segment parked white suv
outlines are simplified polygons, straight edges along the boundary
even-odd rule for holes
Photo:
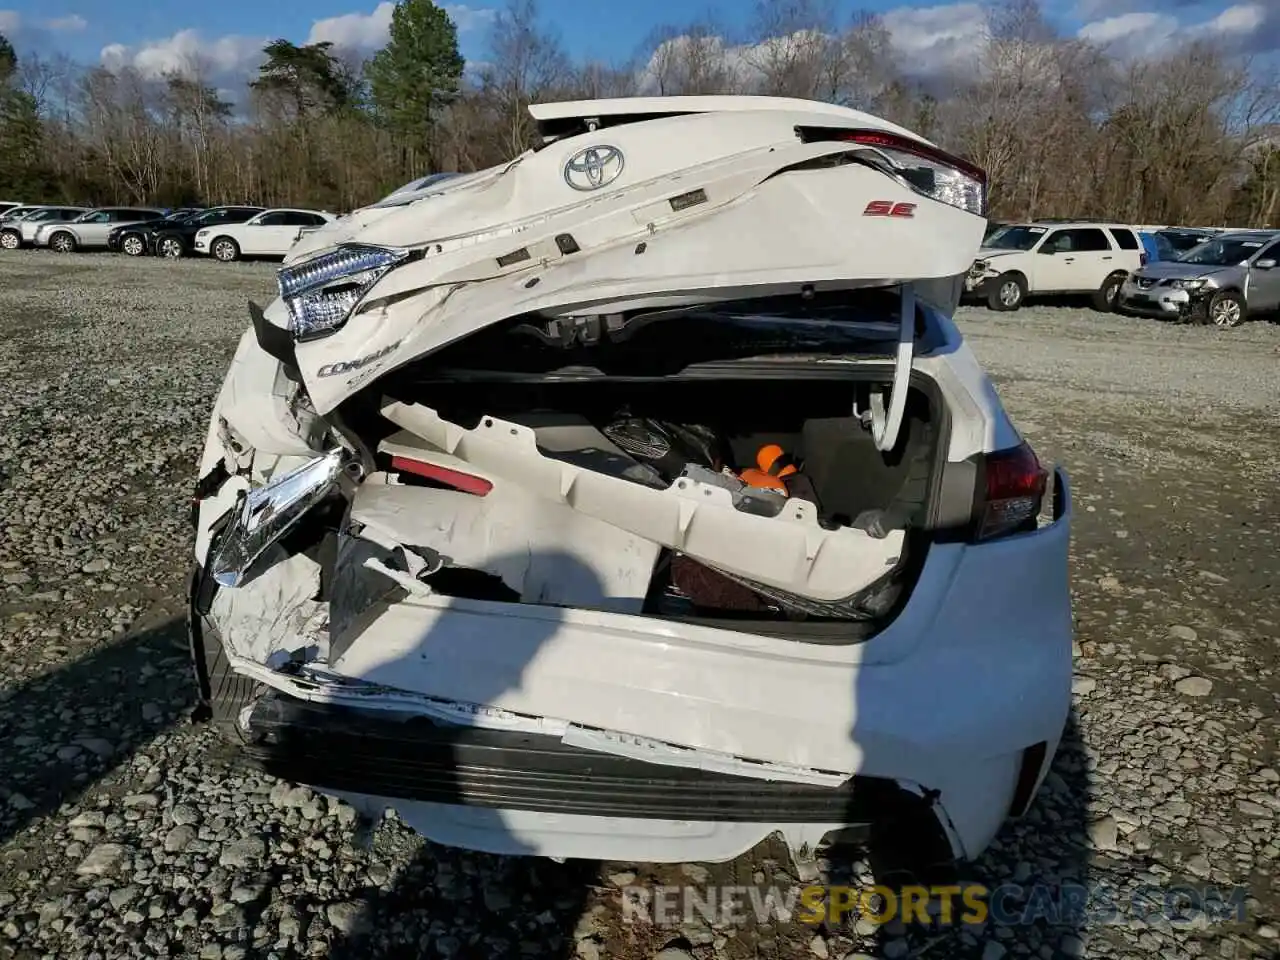
[[[1095,308],[1106,313],[1114,309],[1117,294],[1126,277],[1144,264],[1146,259],[1134,230],[1128,225],[1087,222],[1033,222],[1007,225],[986,240],[965,281],[966,294],[984,299],[992,310],[1007,311],[1019,309],[1027,297],[1092,293]]]
[[[276,208],[265,210],[245,222],[201,228],[195,235],[193,246],[197,253],[208,255],[222,262],[232,262],[244,256],[259,257],[283,257],[304,233],[322,226],[334,219],[334,215],[323,211]]]
[[[949,315],[985,226],[985,173],[904,129],[847,107],[768,97],[653,97],[531,106],[545,145],[511,163],[403,192],[307,235],[277,274],[280,296],[251,316],[212,413],[194,495],[195,561],[190,593],[193,664],[205,711],[256,766],[346,799],[373,816],[389,806],[431,840],[495,853],[670,862],[731,859],[776,832],[796,855],[853,836],[932,863],[979,855],[1008,816],[1026,811],[1054,756],[1070,706],[1072,616],[1068,585],[1069,497],[1063,472],[1046,469],[1014,427]]]

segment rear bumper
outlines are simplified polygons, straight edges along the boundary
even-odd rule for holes
[[[1184,290],[1160,286],[1156,286],[1146,289],[1141,289],[1130,279],[1123,284],[1117,296],[1117,306],[1120,311],[1130,314],[1155,318],[1181,320],[1189,318],[1193,313],[1200,300]]]
[[[987,846],[1007,816],[1023,813],[1051,764],[1070,706],[1071,624],[1066,565],[1070,493],[1059,471],[1052,523],[1036,531],[973,548],[938,545],[907,609],[884,631],[862,645],[832,647],[632,617],[477,601],[401,600],[374,611],[333,669],[371,685],[359,708],[340,705],[325,685],[304,685],[263,667],[243,671],[273,688],[241,715],[248,760],[279,776],[343,797],[375,814],[387,806],[432,841],[500,853],[654,861],[729,860],[779,831],[795,850],[847,829],[860,838],[891,836],[955,858],[973,858]],[[518,722],[501,729],[436,723],[414,705],[424,699],[494,706]],[[517,729],[519,719],[557,718],[580,731],[622,731],[612,740],[640,750],[577,747],[567,735]],[[743,763],[783,764],[839,774],[831,782],[740,774]],[[196,677],[209,696],[202,643],[194,642]],[[693,763],[675,764],[664,744],[680,745]],[[208,629],[202,602],[192,619],[195,630]],[[738,764],[733,774],[714,764],[718,757]]]

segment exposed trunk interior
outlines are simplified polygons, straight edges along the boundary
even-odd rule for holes
[[[935,440],[930,402],[918,388],[910,392],[902,437],[893,451],[882,455],[854,411],[866,411],[870,389],[884,385],[846,379],[818,379],[779,369],[774,376],[735,379],[583,380],[572,382],[458,382],[438,385],[429,397],[413,398],[430,405],[446,419],[471,428],[485,415],[530,424],[539,434],[540,446],[547,455],[571,460],[603,445],[651,468],[655,485],[670,486],[687,463],[715,471],[726,467],[736,474],[757,466],[757,451],[772,443],[796,460],[816,493],[823,524],[850,525],[867,511],[894,511],[897,526],[909,525],[924,503]],[[670,452],[660,456],[643,450],[647,431],[662,432],[670,441]],[[593,429],[578,434],[579,446],[555,427],[579,420]]]
[[[665,491],[682,476],[713,482],[720,478],[737,490],[737,509],[773,517],[790,496],[816,502],[820,526],[829,529],[851,526],[881,538],[889,531],[908,531],[902,558],[888,575],[841,603],[816,601],[734,577],[672,549],[646,554],[625,538],[611,548],[643,566],[648,585],[637,595],[635,609],[617,605],[620,588],[596,602],[576,594],[558,559],[546,561],[542,585],[529,588],[530,559],[472,559],[454,543],[446,547],[453,563],[421,577],[437,594],[512,602],[531,602],[602,607],[666,618],[756,629],[822,642],[850,642],[874,633],[895,611],[916,576],[927,542],[919,533],[924,522],[941,431],[927,379],[911,389],[899,443],[891,452],[878,452],[860,413],[867,409],[870,392],[887,387],[885,365],[822,372],[811,359],[746,365],[736,374],[622,378],[535,376],[515,379],[438,377],[425,372],[401,378],[394,388],[403,400],[429,405],[445,420],[471,430],[487,416],[532,427],[542,455]],[[451,529],[483,515],[486,523],[504,524],[498,504],[463,493],[454,480],[423,476],[396,467],[393,457],[398,433],[378,444],[378,468],[423,494],[414,510],[437,515],[447,511]],[[796,469],[782,478],[786,491],[741,484],[750,468],[760,469],[757,453],[772,443]],[[570,552],[591,532],[565,530],[563,549]]]
[[[946,410],[931,379],[911,373],[903,422],[893,449],[880,452],[869,425],[872,399],[885,403],[893,379],[901,300],[896,290],[864,289],[578,317],[523,316],[485,329],[379,380],[338,410],[345,433],[365,447],[367,464],[381,476],[358,492],[352,516],[399,528],[399,541],[426,548],[430,568],[412,573],[437,595],[606,610],[727,626],[821,642],[851,642],[870,636],[895,616],[917,576],[928,547],[929,502],[947,432]],[[936,331],[915,311],[916,350],[928,350]],[[703,527],[702,553],[682,534]],[[570,502],[569,487],[591,500],[595,510]],[[647,520],[634,522],[617,504],[625,501]],[[661,492],[660,503],[629,484]],[[549,461],[569,464],[570,472],[549,468]]]

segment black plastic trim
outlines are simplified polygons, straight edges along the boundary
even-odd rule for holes
[[[287,375],[295,381],[299,380],[294,337],[291,332],[271,323],[265,316],[263,309],[256,303],[250,299],[248,306],[258,346],[267,354],[280,362],[284,367]]]
[[[309,703],[272,692],[253,707],[244,754],[249,763],[283,779],[328,789],[410,800],[583,815],[726,822],[824,822],[869,825],[900,822],[914,830],[931,822],[942,833],[930,799],[923,798],[884,778],[855,777],[836,787],[772,781],[616,757],[564,744],[554,736],[438,725],[424,719],[407,722],[349,709]]]

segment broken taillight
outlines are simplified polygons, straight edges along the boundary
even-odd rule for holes
[[[391,463],[393,469],[420,477],[463,492],[483,497],[492,490],[493,484],[487,479],[455,470],[435,464],[399,456],[393,456]]]
[[[915,138],[879,129],[860,129],[803,126],[796,129],[803,142],[831,140],[853,143],[875,149],[891,163],[898,177],[917,191],[933,199],[985,218],[987,211],[987,174],[981,167]]]
[[[1048,474],[1029,445],[1024,442],[1018,446],[988,454],[984,462],[982,479],[975,511],[976,527],[973,540],[984,541],[1013,532],[1020,532],[1033,526],[1040,511],[1047,484]]]

